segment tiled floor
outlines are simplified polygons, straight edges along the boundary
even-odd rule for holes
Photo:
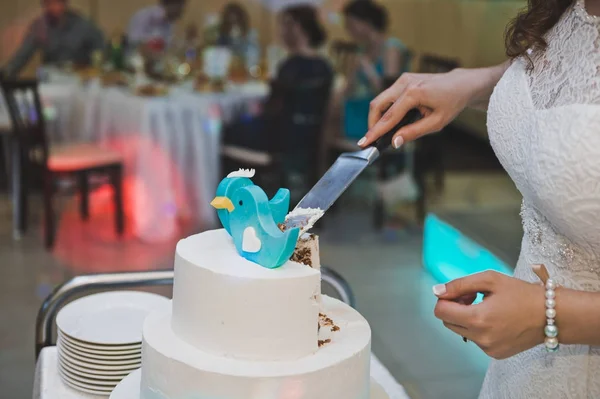
[[[359,309],[371,323],[373,331],[373,350],[407,390],[414,399],[429,398],[468,399],[477,397],[488,359],[472,344],[464,344],[460,338],[445,329],[432,315],[435,300],[430,287],[436,282],[422,269],[420,255],[421,239],[418,230],[384,242],[371,228],[366,213],[349,209],[339,213],[322,234],[322,263],[335,269],[347,279],[355,291]],[[30,231],[21,241],[14,241],[11,234],[10,207],[4,196],[0,201],[0,398],[18,399],[31,397],[34,362],[34,326],[36,313],[42,299],[53,286],[76,274],[105,271],[171,268],[175,240],[162,244],[143,244],[130,237],[119,243],[112,236],[112,221],[110,215],[94,215],[87,224],[80,223],[71,205],[62,214],[57,246],[52,254],[42,248],[39,220],[34,218]],[[444,199],[439,201],[438,207],[443,217],[489,246],[508,262],[514,262],[518,253],[520,230],[517,201],[509,194],[505,203],[491,205],[482,192],[487,190],[483,182],[457,191],[471,193],[459,201]],[[460,183],[450,183],[449,194]],[[455,201],[454,206],[441,206]],[[512,189],[508,186],[503,192],[507,193]],[[489,183],[497,188],[497,183]]]

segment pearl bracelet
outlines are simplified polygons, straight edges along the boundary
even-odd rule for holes
[[[545,302],[547,323],[544,329],[545,339],[544,343],[545,347],[548,352],[555,352],[559,349],[558,333],[558,329],[555,324],[556,312],[555,307],[556,303],[555,298],[555,289],[557,288],[557,284],[551,279],[547,279],[545,286],[545,294],[546,300]]]

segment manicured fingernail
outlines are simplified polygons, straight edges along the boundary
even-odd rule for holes
[[[403,137],[401,136],[397,136],[399,137],[394,138],[393,145],[395,149],[397,149],[401,147],[403,145],[404,141]]]
[[[432,288],[433,292],[436,296],[440,296],[445,294],[446,292],[446,285],[444,284],[437,284],[439,285],[434,285]]]
[[[366,141],[366,137],[364,137],[360,139],[357,144],[358,146],[362,146]]]

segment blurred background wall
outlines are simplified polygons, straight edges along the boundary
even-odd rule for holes
[[[523,0],[380,0],[388,9],[392,18],[390,33],[405,42],[417,55],[425,52],[458,59],[464,67],[484,66],[500,62],[504,59],[503,34],[506,24],[527,3]],[[40,0],[0,1],[0,64],[5,62],[18,45],[29,23],[40,11]],[[94,19],[107,34],[125,30],[132,13],[145,6],[155,4],[158,0],[70,0],[73,7]],[[247,8],[254,28],[258,30],[263,45],[272,43],[275,35],[275,8],[298,0],[238,0]],[[219,12],[225,1],[221,0],[189,0],[184,18],[179,23],[180,30],[190,23],[196,23],[200,29],[207,18]],[[344,38],[343,22],[339,12],[345,0],[313,0],[310,2],[322,5],[322,17],[328,28],[331,38]],[[35,62],[28,67],[29,74],[35,69]]]

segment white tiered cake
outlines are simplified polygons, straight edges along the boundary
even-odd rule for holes
[[[320,294],[320,280],[318,242],[315,236],[300,238],[293,260],[276,269],[268,269],[251,262],[238,255],[231,238],[225,230],[215,230],[192,236],[179,242],[176,249],[175,274],[172,308],[159,310],[149,316],[144,324],[142,369],[126,379],[113,392],[111,399],[315,399],[372,399],[389,398],[370,380],[370,328],[366,320],[355,310],[339,301]]]

